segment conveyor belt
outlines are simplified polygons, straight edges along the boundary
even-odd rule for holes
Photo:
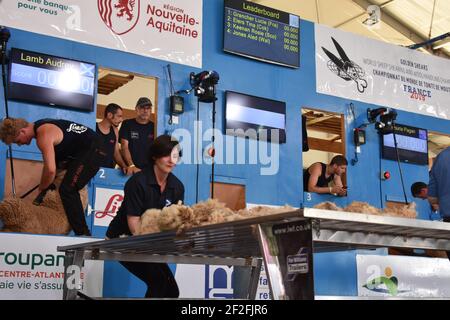
[[[251,277],[248,285],[241,284],[248,289],[248,297],[255,298],[256,294],[262,258],[265,262],[272,294],[277,300],[285,297],[285,285],[290,286],[281,278],[280,265],[276,257],[271,255],[269,240],[271,232],[271,226],[286,222],[305,220],[311,223],[310,235],[315,252],[348,250],[362,248],[397,247],[442,250],[450,250],[450,224],[441,222],[343,212],[305,208],[293,211],[249,219],[192,228],[180,235],[172,231],[58,247],[58,251],[65,251],[65,278],[70,265],[82,266],[84,259],[99,260],[112,260],[129,261],[227,265],[251,267]],[[76,290],[64,285],[64,299],[76,299]],[[302,298],[295,294],[293,298]]]
[[[75,251],[81,249],[88,252],[118,254],[153,255],[193,256],[232,258],[239,258],[260,257],[259,243],[255,231],[255,225],[262,224],[302,219],[300,210],[237,221],[204,226],[193,228],[178,236],[172,231],[122,238],[113,239],[68,246],[58,247],[58,251]],[[195,263],[194,260],[189,263]],[[168,259],[172,261],[175,259]]]
[[[88,251],[116,253],[143,254],[222,257],[233,258],[243,258],[260,256],[259,244],[255,232],[254,226],[258,224],[270,224],[308,218],[313,220],[313,236],[316,251],[330,251],[388,246],[431,249],[450,250],[450,223],[354,213],[305,208],[294,211],[249,219],[192,228],[179,236],[173,231],[100,241],[62,247],[58,247],[58,251],[69,251],[81,249]]]
[[[99,241],[68,246],[58,247],[58,251],[69,251],[81,249],[88,251],[100,251],[118,254],[143,254],[205,256],[236,258],[244,258],[260,256],[259,244],[255,232],[254,226],[258,224],[269,224],[308,218],[313,220],[315,229],[313,236],[316,251],[331,251],[372,247],[391,246],[430,249],[450,250],[450,223],[354,213],[304,208],[294,211],[249,219],[192,228],[181,235],[176,235],[175,231],[163,232],[131,237]]]
[[[303,210],[303,217],[314,220],[315,230],[313,233],[313,238],[316,251],[332,251],[345,248],[350,249],[354,249],[366,247],[393,247],[442,250],[450,250],[450,223],[395,217],[324,210],[308,208]]]

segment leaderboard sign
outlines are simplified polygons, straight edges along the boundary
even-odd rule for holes
[[[224,51],[272,63],[295,68],[298,68],[300,64],[300,45],[299,28],[300,20],[299,16],[291,14],[243,0],[225,0],[224,17]]]

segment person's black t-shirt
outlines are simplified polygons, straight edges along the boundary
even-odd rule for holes
[[[149,162],[149,150],[151,143],[154,139],[154,125],[151,121],[147,124],[140,124],[134,119],[128,119],[123,121],[119,134],[119,138],[127,140],[129,149],[132,159],[133,163],[139,168],[144,168]]]
[[[320,163],[322,168],[321,174],[318,179],[316,186],[319,187],[328,187],[328,185],[334,178],[334,174],[331,174],[327,179],[326,176],[326,169],[327,165],[323,163]],[[311,175],[309,172],[309,168],[303,171],[304,188],[305,192],[309,192],[308,187],[309,179]]]
[[[182,183],[176,176],[171,173],[169,174],[165,190],[162,194],[156,179],[153,166],[148,167],[132,176],[125,185],[124,192],[124,199],[116,217],[112,220],[106,233],[107,238],[116,238],[123,234],[132,235],[128,227],[127,216],[140,216],[148,209],[161,209],[172,204],[177,204],[179,200],[184,201],[184,187]]]
[[[102,139],[104,147],[104,151],[106,152],[106,157],[104,161],[103,161],[101,165],[102,167],[113,168],[115,167],[114,152],[117,139],[116,135],[112,126],[108,134],[103,134],[100,129],[97,123],[96,125],[96,131]]]
[[[60,128],[63,134],[63,138],[61,142],[54,147],[55,153],[55,160],[58,167],[60,167],[66,162],[74,159],[85,152],[90,150],[93,143],[100,140],[99,135],[91,129],[83,125],[71,121],[55,119],[42,119],[34,122],[34,131],[36,135],[39,127],[45,124],[52,124]]]

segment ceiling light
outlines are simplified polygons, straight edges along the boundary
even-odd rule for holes
[[[450,43],[450,37],[447,37],[446,39],[436,42],[433,46],[433,50],[437,50],[449,45]]]
[[[365,20],[362,23],[368,26],[372,26],[380,22],[381,20],[381,10],[379,6],[375,5],[371,5],[367,7],[367,12],[369,15],[369,17]]]

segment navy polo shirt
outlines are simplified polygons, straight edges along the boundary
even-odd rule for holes
[[[130,178],[125,185],[124,192],[124,199],[120,208],[115,217],[110,224],[106,234],[108,238],[115,238],[123,234],[132,235],[128,227],[127,216],[140,216],[148,209],[161,209],[172,204],[177,204],[179,200],[184,201],[184,187],[182,183],[176,176],[171,173],[168,176],[167,182],[165,190],[161,194],[160,187],[156,180],[153,166],[150,166],[137,173]]]

